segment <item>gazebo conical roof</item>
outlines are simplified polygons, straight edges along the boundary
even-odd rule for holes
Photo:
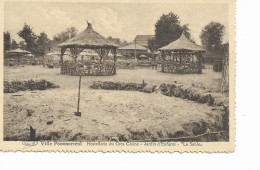
[[[64,48],[76,47],[83,48],[88,48],[92,49],[101,48],[116,48],[118,45],[115,43],[105,38],[95,31],[90,23],[88,23],[88,27],[81,33],[77,35],[77,36],[70,39],[65,42],[58,45],[59,47]]]
[[[183,33],[180,38],[174,41],[166,46],[163,47],[158,50],[165,51],[177,51],[175,52],[180,51],[197,51],[195,52],[206,51],[203,48],[190,41],[188,38],[187,39]]]

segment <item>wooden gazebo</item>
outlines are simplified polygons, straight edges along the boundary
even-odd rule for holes
[[[100,76],[112,75],[116,74],[116,54],[117,44],[105,38],[95,31],[93,30],[92,26],[89,22],[86,30],[74,37],[70,39],[65,42],[58,45],[61,49],[60,61],[61,67],[61,74],[74,75],[81,75],[85,76],[89,75]],[[94,51],[98,54],[99,58],[99,62],[91,61],[87,61],[77,60],[80,53],[85,49],[90,49]],[[73,61],[69,61],[63,62],[63,56],[65,52],[69,47]],[[113,55],[113,60],[109,59],[108,55],[110,51]]]
[[[202,73],[202,55],[205,51],[204,49],[187,39],[183,33],[180,38],[165,46],[159,49],[161,53],[161,71],[163,72],[176,73],[183,74],[188,73],[186,74],[193,73]]]

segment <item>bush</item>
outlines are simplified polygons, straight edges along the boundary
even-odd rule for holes
[[[94,89],[98,89],[115,90],[122,90],[137,91],[141,91],[143,88],[143,84],[133,83],[116,82],[108,81],[103,82],[99,81],[95,82],[93,82],[93,83],[90,87]],[[145,83],[144,85],[146,85]]]
[[[118,82],[106,81],[105,82],[97,81],[98,82],[93,82],[93,83],[90,87],[94,89],[118,90],[120,90],[139,91],[149,93],[153,93],[157,88],[163,95],[170,96],[179,97],[183,99],[187,99],[193,101],[195,101],[201,103],[205,103],[211,106],[228,106],[228,98],[218,94],[213,93],[209,93],[209,91],[196,87],[190,86],[186,86],[179,84],[175,83],[169,84],[164,83],[162,84],[158,87],[154,85],[150,84],[149,84],[127,83]]]
[[[14,93],[20,91],[31,90],[45,90],[51,88],[59,88],[59,86],[45,80],[36,81],[32,80],[27,80],[29,81],[15,81],[7,82],[9,81],[4,81],[4,93]]]

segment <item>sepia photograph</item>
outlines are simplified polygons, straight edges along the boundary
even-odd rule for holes
[[[260,0],[102,0],[1,0],[0,20],[2,35],[0,50],[1,57],[0,66],[2,89],[0,104],[0,151],[1,169],[17,169],[36,170],[56,169],[67,170],[87,168],[92,169],[156,170],[160,169],[217,170],[255,170],[260,169],[258,159],[260,151],[258,146],[259,112],[259,99],[260,93],[259,68],[260,58],[258,54],[260,34],[260,25],[258,21]]]
[[[54,2],[4,2],[3,70],[3,141],[49,141],[72,142],[128,142],[145,143],[144,146],[154,144],[146,142],[230,142],[230,133],[234,133],[234,128],[230,129],[230,99],[230,66],[230,31],[230,3],[134,3]]]

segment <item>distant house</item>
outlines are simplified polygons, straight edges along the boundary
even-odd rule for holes
[[[141,45],[141,46],[148,47],[148,40],[151,39],[152,39],[156,36],[152,35],[136,35],[135,40],[134,38],[134,42]]]
[[[46,65],[53,65],[55,67],[59,67],[59,64],[61,52],[60,48],[57,46],[62,42],[51,40],[45,48],[44,53],[45,54],[43,58],[43,64]],[[71,56],[70,58],[70,54],[69,50],[66,50],[66,51],[63,58],[64,58],[64,62],[65,61],[69,60],[68,61],[72,60]]]
[[[57,51],[60,51],[60,47],[59,49],[58,44],[60,44],[60,42],[51,40],[51,42],[50,40],[48,44],[45,48],[44,53],[45,55],[49,53],[53,53]]]

